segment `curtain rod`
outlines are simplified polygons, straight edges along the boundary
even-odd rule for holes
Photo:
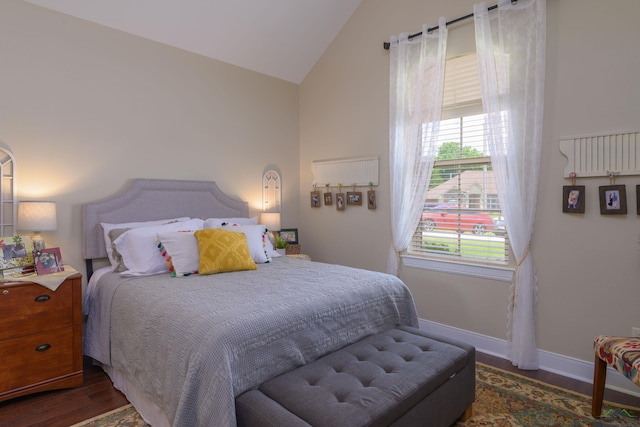
[[[474,17],[473,13],[461,17],[457,18],[450,21],[446,22],[446,26]],[[423,34],[423,31],[417,33],[409,35],[408,39],[410,40],[415,37],[419,36]],[[383,46],[385,50],[390,50],[390,42],[383,42]],[[427,32],[430,33],[435,30],[439,29],[439,24],[438,26],[432,27],[427,29]],[[489,11],[499,8],[497,4],[487,8],[488,12]],[[517,0],[512,0],[511,3],[513,4],[517,3]]]

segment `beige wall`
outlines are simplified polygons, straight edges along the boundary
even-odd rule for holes
[[[80,204],[105,197],[117,191],[131,178],[163,178],[195,180],[215,180],[228,195],[249,201],[253,215],[260,211],[262,199],[261,178],[267,167],[280,170],[283,183],[283,224],[296,227],[298,218],[298,126],[298,85],[269,77],[37,7],[18,0],[3,0],[0,5],[0,143],[14,152],[18,169],[17,186],[19,199],[55,200],[58,208],[58,231],[44,235],[49,247],[60,246],[64,261],[84,271],[80,250]]]
[[[598,186],[610,184],[605,178],[578,179],[578,184],[587,186],[586,214],[563,214],[561,208],[562,186],[571,184],[562,177],[566,161],[558,150],[558,140],[567,136],[639,129],[640,105],[640,52],[637,48],[640,34],[637,18],[640,13],[640,3],[635,0],[604,2],[597,0],[549,0],[547,14],[547,63],[544,138],[533,251],[539,281],[537,333],[538,348],[591,362],[592,338],[598,334],[629,335],[633,326],[640,326],[640,218],[636,214],[635,186],[640,183],[639,177],[620,177],[616,184],[626,184],[630,213],[625,216],[603,216],[599,215]],[[385,271],[390,237],[389,217],[388,122],[389,54],[381,48],[391,34],[420,30],[423,23],[435,25],[440,15],[452,19],[470,13],[476,0],[428,2],[420,0],[365,0],[300,87],[300,192],[301,234],[304,248],[314,259]],[[502,339],[506,336],[506,307],[509,291],[509,283],[406,268],[403,277],[414,294],[421,318]],[[381,157],[381,181],[377,189],[378,209],[353,208],[341,213],[329,208],[311,209],[308,200],[313,178],[310,166],[313,160],[372,155]],[[468,36],[473,37],[472,23],[464,24],[449,31],[449,54],[467,51]]]

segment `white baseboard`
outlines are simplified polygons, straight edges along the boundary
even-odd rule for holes
[[[507,349],[507,341],[457,328],[422,319],[420,319],[420,328],[426,331],[456,339],[475,346],[477,351],[506,359]],[[538,350],[539,369],[592,384],[593,379],[593,361],[586,361],[542,350]],[[606,388],[635,396],[640,397],[640,388],[614,369],[608,367],[606,384]]]

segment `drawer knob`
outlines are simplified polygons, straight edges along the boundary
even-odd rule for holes
[[[42,352],[49,350],[51,347],[51,345],[49,344],[42,344],[38,346],[37,346],[35,350],[35,351]]]
[[[9,293],[9,291],[7,290],[3,290],[2,294],[4,295],[8,295]]]
[[[48,295],[39,295],[41,296],[37,296],[35,299],[36,302],[44,302],[48,301],[51,297]]]

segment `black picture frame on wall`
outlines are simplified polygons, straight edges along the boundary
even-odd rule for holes
[[[573,185],[571,186],[563,186],[563,200],[562,204],[564,213],[585,213],[585,186],[579,186]]]
[[[600,213],[603,215],[627,214],[627,210],[626,189],[625,185],[611,185],[607,186],[599,186],[600,204]]]
[[[640,215],[640,185],[636,185],[636,193],[637,211],[637,215]]]

